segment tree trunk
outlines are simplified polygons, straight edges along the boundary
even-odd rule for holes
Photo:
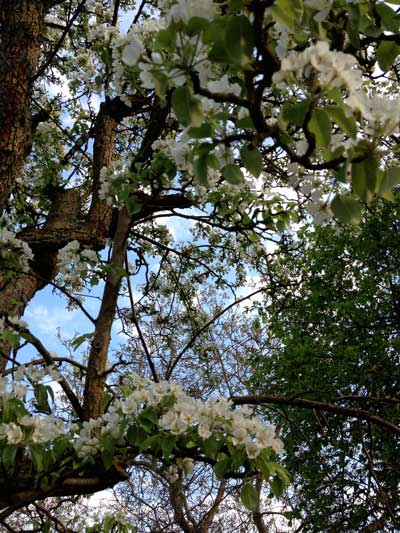
[[[3,210],[14,184],[21,171],[24,161],[26,148],[30,144],[31,132],[31,109],[30,109],[33,79],[38,64],[45,14],[45,2],[38,0],[0,0],[0,214]]]

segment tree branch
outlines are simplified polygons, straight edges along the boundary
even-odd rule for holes
[[[23,336],[27,341],[35,347],[43,358],[47,365],[51,366],[55,364],[55,361],[53,357],[43,345],[39,339],[31,333],[28,329],[24,328],[16,328]],[[67,381],[60,374],[60,385],[70,402],[72,406],[80,420],[82,419],[83,415],[83,411],[80,403],[78,399]]]
[[[239,397],[235,396],[230,399],[234,405],[260,405],[267,404],[284,405],[292,407],[299,407],[309,409],[314,409],[322,411],[331,412],[343,416],[348,416],[368,421],[393,433],[400,435],[400,427],[389,421],[373,414],[365,410],[354,408],[340,406],[330,403],[292,397],[282,397],[270,395],[256,395],[252,396],[245,396]]]

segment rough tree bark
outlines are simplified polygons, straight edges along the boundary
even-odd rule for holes
[[[0,0],[0,213],[3,211],[16,179],[19,175],[24,163],[25,151],[30,142],[31,132],[31,100],[33,84],[33,78],[38,64],[43,31],[45,13],[47,2],[40,0]]]

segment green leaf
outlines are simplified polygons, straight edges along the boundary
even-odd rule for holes
[[[202,111],[200,103],[192,95],[188,87],[185,85],[176,88],[172,96],[172,107],[180,123],[185,127],[191,125],[195,127],[200,127],[202,124]]]
[[[290,479],[288,471],[281,465],[277,463],[270,461],[266,461],[267,465],[272,475],[273,474],[277,474],[283,482],[285,485],[289,485],[291,480]]]
[[[396,59],[400,53],[400,46],[392,41],[381,41],[378,47],[376,54],[376,58],[381,69],[385,72],[389,70],[393,65]]]
[[[200,184],[206,187],[210,186],[209,185],[207,177],[207,155],[200,155],[200,156],[193,160],[193,171],[194,175],[198,180]]]
[[[71,342],[71,346],[73,347],[74,351],[82,344],[92,339],[94,335],[94,333],[86,333],[88,334],[83,334],[74,338]]]
[[[2,463],[5,469],[7,470],[12,468],[15,464],[17,450],[17,446],[13,445],[7,445],[3,448],[2,453]]]
[[[59,438],[54,441],[54,444],[52,448],[52,452],[53,460],[56,461],[60,459],[63,455],[66,449],[68,448],[69,444],[66,438]]]
[[[224,43],[221,41],[214,43],[208,54],[208,59],[213,62],[220,63],[230,63],[231,60]]]
[[[156,42],[156,46],[160,49],[164,49],[168,51],[174,51],[176,44],[176,29],[172,26],[161,30],[157,33]]]
[[[53,389],[50,385],[47,385],[46,388],[48,396],[50,397],[52,402],[54,403],[55,399],[55,397]]]
[[[297,23],[301,21],[303,14],[303,5],[301,0],[276,0],[270,9],[270,12],[274,20],[286,26],[291,30],[295,30]]]
[[[176,399],[174,395],[173,394],[169,394],[169,395],[164,396],[160,402],[159,403],[159,407],[163,409],[169,409],[176,403]]]
[[[257,148],[242,147],[240,151],[241,158],[244,166],[253,176],[257,178],[261,174],[263,166],[262,160],[262,156],[260,152]]]
[[[354,192],[364,201],[370,201],[377,188],[378,179],[380,172],[378,160],[373,154],[371,156],[357,163],[352,163],[352,180]]]
[[[347,166],[348,168],[347,161],[342,165],[340,166],[336,173],[336,180],[340,181],[338,182],[346,183],[347,181]]]
[[[358,224],[361,220],[361,207],[358,201],[350,196],[338,194],[336,195],[331,204],[331,208],[334,214],[341,222],[349,224]]]
[[[295,104],[285,104],[282,109],[282,116],[285,121],[298,126],[302,126],[307,112],[309,107],[309,100],[304,100]]]
[[[214,467],[214,471],[217,478],[221,479],[225,473],[229,470],[230,466],[230,458],[225,456],[218,461]]]
[[[239,468],[243,466],[247,459],[246,453],[243,447],[238,448],[236,447],[231,457],[231,469],[236,472]]]
[[[3,329],[3,330],[0,334],[0,338],[2,338],[5,342],[9,344],[13,347],[17,347],[19,344],[21,335],[15,332],[8,329]]]
[[[252,25],[247,17],[243,15],[232,17],[229,21],[225,31],[225,44],[228,55],[232,62],[245,66],[250,60],[254,46],[254,38]]]
[[[375,193],[377,185],[379,168],[379,163],[376,156],[372,155],[366,159],[365,159],[364,163],[366,171],[366,179],[368,190]]]
[[[366,169],[364,161],[357,163],[352,163],[351,167],[352,177],[352,183],[353,191],[364,201],[370,201],[372,196],[368,189],[367,182]]]
[[[242,10],[245,4],[245,0],[231,0],[229,1],[230,9],[233,11],[237,11]]]
[[[221,170],[221,172],[223,176],[226,181],[233,185],[238,185],[243,183],[244,182],[244,178],[243,174],[241,170],[237,165],[233,164],[229,164],[224,166]]]
[[[270,477],[271,473],[270,466],[269,468],[270,461],[265,457],[261,454],[256,458],[256,459],[255,463],[257,467],[257,468],[261,473],[263,477],[264,480],[266,480]]]
[[[236,123],[236,127],[240,129],[252,129],[254,128],[254,124],[250,116],[245,116],[237,121]]]
[[[211,137],[213,133],[213,129],[209,123],[204,123],[199,127],[195,127],[189,128],[188,133],[189,137],[194,138],[200,138]]]
[[[35,386],[34,390],[34,394],[36,401],[36,405],[37,409],[46,413],[50,413],[51,411],[47,398],[48,398],[48,394],[47,387],[41,384],[39,384]]]
[[[161,443],[161,447],[163,454],[164,458],[169,459],[172,451],[173,450],[175,446],[177,441],[177,437],[173,435],[168,435],[163,437]]]
[[[127,439],[130,445],[136,447],[140,447],[141,445],[148,436],[147,430],[146,432],[142,427],[135,425],[131,426],[130,426],[127,432]]]
[[[222,444],[221,443],[214,435],[213,435],[204,441],[202,448],[206,456],[212,459],[216,459],[215,458],[220,449]]]
[[[168,77],[163,73],[157,70],[152,70],[154,71],[151,71],[153,81],[156,94],[162,99],[165,95],[168,83]]]
[[[392,188],[400,183],[400,166],[394,166],[385,170],[378,190],[378,194],[381,195],[392,190]]]
[[[111,515],[108,515],[104,517],[103,524],[103,533],[109,533],[112,529],[116,523],[116,521],[115,517]]]
[[[356,122],[354,116],[347,116],[343,108],[339,106],[331,105],[324,106],[324,110],[328,112],[333,121],[351,138],[355,139],[357,134],[357,127]]]
[[[152,407],[146,407],[141,413],[140,417],[143,418],[144,418],[150,421],[154,424],[156,425],[158,422],[158,416],[157,414]]]
[[[325,110],[316,108],[312,112],[311,117],[308,123],[308,130],[314,134],[317,146],[320,147],[328,147],[330,143],[331,137],[331,122],[328,114]]]
[[[49,485],[49,480],[47,476],[43,476],[40,481],[40,488],[41,490],[46,491],[48,489]]]
[[[107,451],[112,455],[114,454],[115,450],[115,441],[110,434],[104,432],[101,436],[100,440],[101,448]]]
[[[45,454],[44,450],[40,447],[36,445],[31,445],[30,448],[30,453],[33,465],[34,468],[37,473],[41,473],[43,471],[44,461],[44,454]]]
[[[151,431],[156,424],[157,426],[158,419],[157,415],[152,408],[147,408],[142,411],[138,417],[138,419],[139,425],[147,431]]]
[[[112,57],[110,49],[107,47],[106,47],[102,49],[100,53],[100,56],[105,65],[110,69],[112,69]]]
[[[154,435],[150,436],[143,441],[140,448],[143,450],[150,449],[152,453],[158,454],[159,450],[160,451],[163,438],[163,436],[158,434],[159,435]]]
[[[285,488],[285,484],[282,479],[278,476],[273,476],[275,477],[271,480],[269,482],[273,495],[277,498],[281,497]]]
[[[381,26],[386,29],[394,32],[398,31],[400,23],[400,18],[393,9],[389,7],[386,3],[377,3],[375,8],[381,20]]]
[[[240,499],[243,505],[248,509],[254,512],[257,510],[258,502],[258,495],[256,490],[251,484],[247,483],[242,486],[240,495]]]
[[[207,19],[200,17],[191,17],[188,22],[186,28],[186,33],[190,36],[196,35],[200,33],[208,27],[210,23]]]
[[[349,13],[347,27],[347,32],[351,43],[354,48],[358,50],[360,47],[360,40],[359,36],[360,32],[360,9],[358,5],[354,3],[355,4],[349,4]]]
[[[370,37],[376,38],[380,36],[382,32],[382,30],[376,26],[372,24],[371,24],[367,26],[362,30],[363,35],[364,34]]]
[[[227,17],[218,17],[211,21],[205,30],[202,39],[205,44],[210,45],[214,43],[221,43],[224,35],[228,20]]]
[[[102,450],[101,453],[101,458],[104,466],[106,470],[111,468],[113,463],[114,455],[114,454],[107,450]]]

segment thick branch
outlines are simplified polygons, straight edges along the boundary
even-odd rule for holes
[[[121,281],[123,276],[123,267],[125,258],[128,236],[131,224],[131,217],[126,208],[123,208],[120,212],[118,222],[110,265],[110,270],[106,280],[101,306],[96,323],[96,329],[89,356],[84,395],[84,418],[87,420],[91,418],[96,418],[102,415],[104,410],[103,401],[103,397],[105,381],[105,373],[108,361],[108,352],[111,336],[111,329],[115,314]]]
[[[339,406],[331,403],[291,397],[282,397],[270,395],[258,395],[254,396],[232,397],[231,400],[236,405],[246,405],[244,404],[256,405],[271,404],[305,408],[308,409],[314,409],[327,412],[331,412],[343,416],[347,416],[368,421],[380,427],[388,430],[393,433],[400,435],[400,427],[389,421],[373,414],[365,410],[361,409]]]

